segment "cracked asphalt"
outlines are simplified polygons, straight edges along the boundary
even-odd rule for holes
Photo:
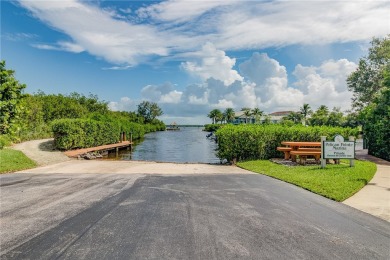
[[[24,173],[0,175],[1,195],[0,213],[1,259],[390,259],[390,223],[342,204],[324,198],[292,185],[262,175],[250,174],[186,174],[164,175],[160,174],[92,173],[85,174],[67,173]]]

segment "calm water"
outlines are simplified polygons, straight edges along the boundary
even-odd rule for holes
[[[126,160],[140,160],[166,162],[180,162],[203,163],[219,163],[220,161],[215,154],[215,149],[218,147],[214,140],[206,139],[207,132],[202,131],[203,127],[181,127],[179,131],[168,131],[146,134],[144,140],[134,146],[133,151],[127,150],[120,151],[119,159]],[[115,153],[109,155],[115,157]]]

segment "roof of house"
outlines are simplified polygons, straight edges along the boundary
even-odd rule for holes
[[[293,112],[294,111],[276,111],[278,112],[274,112],[269,114],[264,114],[263,117],[268,115],[269,116],[286,116]],[[244,112],[242,111],[239,111],[235,112],[235,118],[245,118]]]
[[[278,111],[276,112],[271,113],[268,115],[273,116],[286,116],[293,112],[294,111]]]

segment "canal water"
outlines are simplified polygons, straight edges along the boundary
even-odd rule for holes
[[[217,145],[215,141],[206,137],[207,132],[202,131],[203,127],[181,127],[179,131],[163,131],[146,134],[143,140],[136,142],[132,150],[129,149],[120,151],[117,159],[122,160],[137,160],[148,161],[188,163],[220,163],[220,160],[216,156],[216,151]],[[114,159],[116,156],[115,152],[109,154],[109,159]]]

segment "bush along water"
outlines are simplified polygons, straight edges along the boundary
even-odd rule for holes
[[[275,124],[276,125],[228,125],[221,128],[216,132],[218,143],[217,155],[221,160],[225,159],[229,161],[240,161],[254,159],[266,159],[283,157],[283,153],[276,150],[277,146],[281,146],[281,141],[320,141],[321,136],[326,136],[328,140],[333,140],[333,137],[338,134],[343,136],[346,140],[350,136],[358,136],[358,129],[336,127],[318,126],[314,127],[296,126],[289,127]]]
[[[225,125],[219,124],[207,124],[205,125],[204,126],[204,131],[210,132],[214,132],[216,131],[223,126]]]
[[[140,124],[123,120],[105,120],[101,121],[90,119],[61,119],[53,121],[52,128],[54,135],[55,147],[62,150],[67,150],[81,148],[85,148],[108,144],[117,143],[120,139],[120,135],[124,132],[129,139],[131,134],[134,139],[138,139],[143,137],[146,133],[155,131],[164,130],[165,125],[161,124],[154,125],[150,124]]]

